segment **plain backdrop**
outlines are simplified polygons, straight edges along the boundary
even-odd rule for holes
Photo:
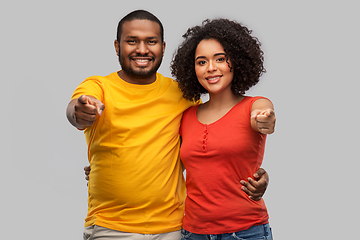
[[[87,210],[87,190],[83,167],[88,164],[84,135],[69,124],[65,116],[65,110],[73,91],[82,80],[93,75],[107,75],[120,69],[113,45],[118,21],[132,10],[145,9],[155,14],[164,23],[166,47],[165,56],[159,72],[170,77],[169,65],[174,52],[187,28],[199,24],[206,18],[224,17],[241,22],[253,30],[253,35],[258,37],[265,53],[265,66],[267,70],[259,83],[246,94],[266,96],[274,102],[277,119],[276,132],[268,138],[263,167],[270,173],[270,184],[264,197],[270,216],[270,222],[275,240],[300,239],[356,239],[358,235],[359,215],[358,181],[359,143],[358,76],[360,47],[359,26],[360,18],[356,1],[240,1],[193,1],[95,1],[91,0],[61,1],[1,1],[0,6],[1,112],[1,137],[0,194],[1,240],[33,239],[44,240],[82,239],[83,225]]]

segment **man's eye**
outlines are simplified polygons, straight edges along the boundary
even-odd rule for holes
[[[148,41],[149,44],[153,44],[152,45],[157,43],[157,41],[152,40]]]
[[[130,44],[135,44],[137,42],[134,40],[127,40],[126,42]]]

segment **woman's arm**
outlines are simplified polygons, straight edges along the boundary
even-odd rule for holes
[[[257,100],[253,103],[251,110],[251,125],[254,130],[263,134],[270,134],[274,132],[275,128],[275,124],[276,120],[274,108],[272,102],[267,99],[262,98]]]

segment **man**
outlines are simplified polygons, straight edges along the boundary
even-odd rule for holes
[[[91,170],[89,184],[88,212],[85,225],[84,239],[128,239],[143,239],[149,237],[155,239],[181,239],[180,231],[184,210],[185,186],[179,154],[180,141],[179,128],[182,112],[195,103],[185,100],[174,81],[161,75],[157,71],[161,63],[165,48],[162,23],[148,11],[138,10],[127,15],[119,22],[117,37],[114,44],[122,70],[104,77],[96,76],[88,78],[80,84],[75,91],[67,108],[67,117],[72,125],[84,131],[88,147],[88,154]],[[267,174],[264,174],[259,182],[252,180],[243,183],[246,192],[253,198],[261,198],[267,186]],[[262,175],[266,171],[260,170],[257,174]]]

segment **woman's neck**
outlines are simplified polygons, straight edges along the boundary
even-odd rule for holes
[[[200,105],[197,111],[197,115],[198,121],[199,121],[204,124],[209,124],[214,122],[220,119],[221,118],[228,112],[238,103],[245,97],[241,96],[236,96],[233,94],[226,94],[229,96],[223,95],[225,96],[221,96],[217,94],[215,96],[209,94],[210,97],[208,102],[204,103],[205,104]]]
[[[227,94],[209,94],[209,100],[210,101],[206,102],[207,108],[215,110],[217,109],[218,110],[231,108],[234,106],[244,98],[244,96],[240,95],[235,95],[231,93]]]

